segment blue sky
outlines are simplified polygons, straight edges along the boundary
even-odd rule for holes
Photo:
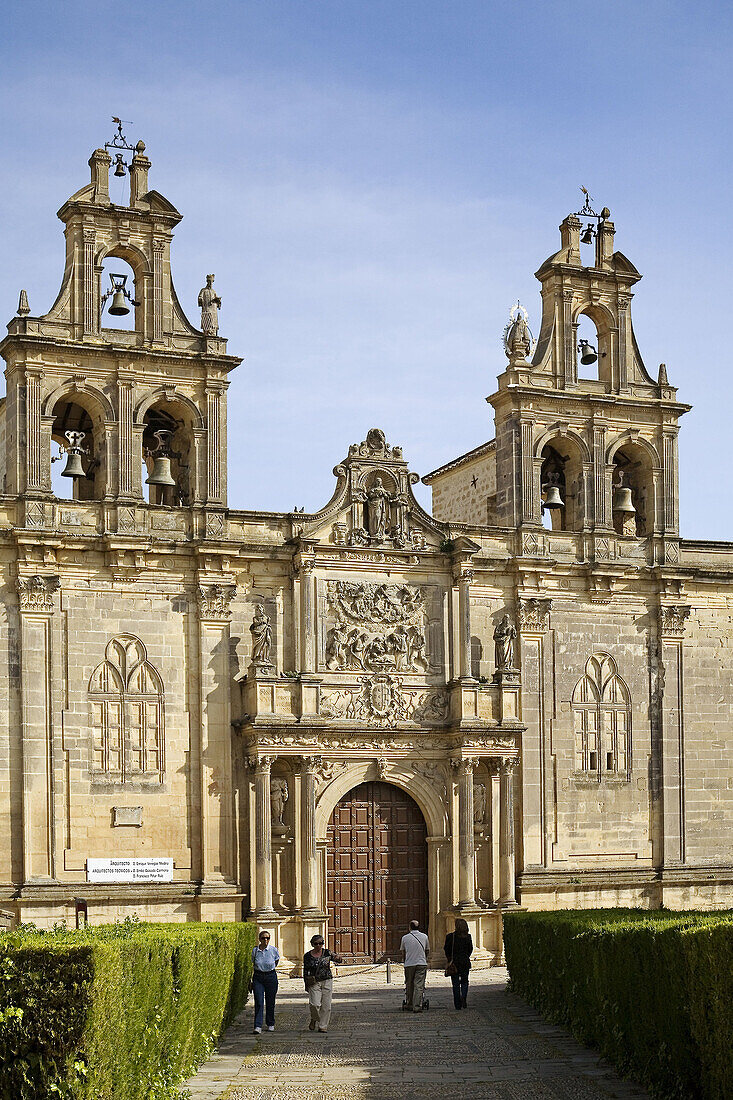
[[[687,537],[733,538],[729,319],[733,292],[730,204],[733,38],[733,9],[720,3],[541,2],[330,0],[92,3],[5,0],[0,48],[2,144],[0,163],[0,311],[10,319],[21,287],[27,288],[33,314],[49,309],[61,281],[64,237],[54,211],[88,179],[88,154],[112,136],[111,115],[133,120],[129,136],[144,139],[153,164],[150,182],[184,213],[173,247],[174,280],[185,309],[196,320],[196,295],[211,270],[223,299],[220,331],[243,359],[230,388],[229,502],[236,507],[315,510],[332,494],[332,468],[371,426],[381,426],[420,475],[494,435],[486,400],[505,361],[499,340],[512,302],[522,299],[537,330],[540,288],[532,274],[558,246],[557,224],[581,203],[580,184],[612,212],[618,246],[643,273],[632,309],[642,355],[653,374],[662,359],[681,399],[696,406],[684,419],[680,442],[682,531]]]

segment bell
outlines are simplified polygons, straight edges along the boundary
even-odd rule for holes
[[[581,235],[580,241],[584,244],[588,244],[592,243],[594,235],[594,230],[593,226],[589,224],[585,229]]]
[[[81,453],[78,448],[74,448],[67,451],[68,458],[65,467],[61,473],[61,476],[74,479],[80,479],[86,476],[82,463]]]
[[[549,485],[546,490],[544,503],[544,507],[550,510],[557,509],[564,507],[564,503],[561,496],[559,488],[557,485]]]
[[[619,513],[634,514],[636,511],[632,501],[632,491],[630,487],[620,486],[614,490],[613,507],[613,511]]]
[[[596,350],[587,340],[581,339],[579,344],[580,358],[581,365],[590,365],[596,362],[598,357]]]
[[[129,314],[130,310],[125,300],[125,296],[121,287],[114,291],[112,302],[108,311],[110,315],[119,316],[124,316]]]
[[[171,465],[170,456],[162,455],[154,457],[153,471],[146,480],[146,484],[155,485],[162,487],[175,487],[177,483],[171,475]]]
[[[122,154],[117,154],[116,159],[116,164],[114,173],[115,177],[122,177],[126,174],[126,170],[125,165],[122,158]]]

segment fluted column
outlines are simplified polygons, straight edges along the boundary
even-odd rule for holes
[[[474,574],[473,570],[467,569],[461,572],[458,578],[459,602],[459,673],[461,679],[471,679],[471,625],[470,602],[470,586],[473,580]]]
[[[318,866],[316,840],[315,811],[316,803],[316,769],[321,760],[320,756],[303,756],[302,761],[301,779],[302,803],[301,859],[302,889],[302,906],[304,914],[318,913]]]
[[[516,903],[515,845],[514,826],[514,777],[518,762],[516,757],[502,757],[499,762],[500,790],[500,832],[499,853],[501,893],[500,904],[507,905]]]
[[[262,756],[250,762],[254,767],[255,803],[255,845],[256,867],[256,896],[258,916],[274,914],[272,902],[272,834],[271,811],[271,767],[275,758],[271,756]]]
[[[473,774],[478,762],[476,758],[467,758],[453,761],[458,777],[459,873],[459,907],[475,906],[475,866]]]

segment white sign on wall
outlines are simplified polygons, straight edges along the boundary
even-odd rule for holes
[[[173,882],[173,858],[116,858],[110,859],[90,858],[86,860],[88,882],[114,883]]]

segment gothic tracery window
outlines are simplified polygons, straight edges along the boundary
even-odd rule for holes
[[[584,676],[577,682],[572,699],[575,746],[575,770],[600,779],[604,776],[614,776],[629,779],[631,767],[630,743],[631,729],[631,702],[629,689],[618,673],[615,660],[610,655],[599,653],[592,656],[586,664]]]
[[[94,670],[89,683],[92,735],[92,775],[120,782],[162,782],[164,773],[164,703],[162,678],[147,658],[145,645],[133,635],[120,635],[109,642],[105,651],[105,660]]]

